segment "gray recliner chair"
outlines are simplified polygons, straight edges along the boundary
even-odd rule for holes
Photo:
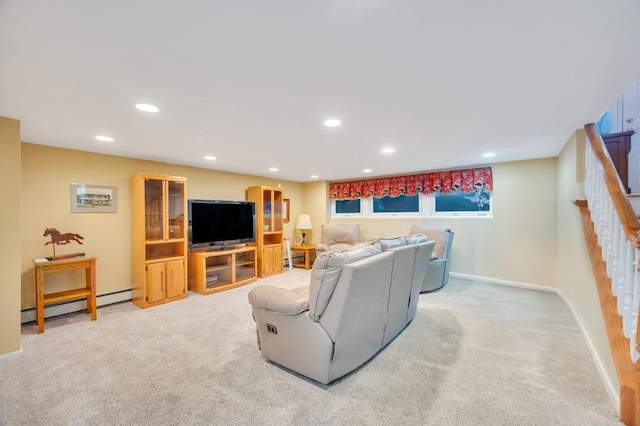
[[[349,224],[323,224],[321,230],[321,244],[316,246],[316,250],[317,254],[328,251],[338,251],[348,249],[352,249],[361,244],[361,232],[358,224],[353,225]]]
[[[429,239],[436,242],[421,290],[421,292],[427,292],[436,290],[442,288],[448,281],[449,276],[450,256],[452,243],[454,232],[447,228],[430,227],[423,224],[416,224],[411,227],[409,235],[421,234],[426,235]]]

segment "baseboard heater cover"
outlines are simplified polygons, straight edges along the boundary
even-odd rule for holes
[[[75,300],[67,301],[55,304],[46,305],[44,311],[44,317],[47,318],[63,315],[75,312],[86,311],[86,299]],[[98,307],[132,300],[132,289],[126,289],[118,291],[103,294],[96,296],[96,303]],[[35,307],[32,308],[28,308],[21,311],[21,322],[22,324],[36,321],[36,312]]]

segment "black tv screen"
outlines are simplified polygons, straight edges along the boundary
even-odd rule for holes
[[[215,246],[255,242],[255,206],[254,202],[240,201],[200,200],[188,200],[189,238],[190,248],[201,248],[209,246]]]

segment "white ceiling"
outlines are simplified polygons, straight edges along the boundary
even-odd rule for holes
[[[493,150],[496,162],[556,156],[576,128],[596,120],[640,72],[640,2],[636,0],[448,0],[225,0],[118,0],[0,0],[0,115],[20,119],[23,141],[41,144],[303,182],[313,174],[328,180],[363,177],[362,168],[371,168],[374,176],[486,164],[481,154]],[[135,110],[138,101],[158,105],[160,113],[153,115]],[[339,117],[344,125],[331,129],[322,126],[327,117]],[[115,141],[107,144],[93,139],[98,133],[113,136]],[[392,156],[379,153],[385,145],[397,148]],[[208,154],[218,157],[213,163],[202,158]]]

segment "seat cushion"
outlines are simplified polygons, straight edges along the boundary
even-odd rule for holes
[[[318,321],[322,315],[331,297],[340,278],[342,271],[344,265],[381,253],[382,249],[379,242],[375,241],[370,244],[365,245],[353,250],[345,250],[337,252],[333,251],[320,253],[314,262],[311,274],[309,293],[309,314],[314,321]]]

